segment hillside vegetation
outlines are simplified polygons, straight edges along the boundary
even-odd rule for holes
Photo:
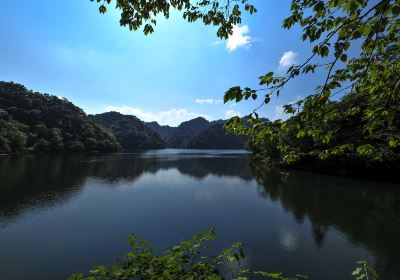
[[[119,149],[119,144],[111,133],[99,125],[90,120],[82,110],[67,100],[46,94],[42,94],[30,91],[23,86],[18,84],[6,82],[0,82],[0,152],[5,153],[38,152],[59,152],[66,151],[73,152],[96,151],[115,151]]]
[[[123,149],[150,149],[165,148],[166,144],[165,143],[158,134],[145,125],[146,124],[136,117],[131,115],[124,115],[117,112],[108,112],[103,114],[91,115],[89,116],[92,120],[103,126],[111,131]]]

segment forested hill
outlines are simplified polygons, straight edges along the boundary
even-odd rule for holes
[[[181,123],[178,127],[164,126],[160,125],[156,122],[145,123],[146,125],[158,133],[159,133],[166,143],[167,147],[172,148],[185,148],[208,149],[243,149],[245,146],[247,141],[247,137],[228,134],[223,125],[225,121],[222,120],[210,122],[201,117],[200,117]]]
[[[224,121],[217,121],[211,123],[208,127],[202,130],[188,141],[185,145],[186,148],[209,149],[242,149],[245,147],[247,140],[247,136],[240,136],[227,133],[224,127]]]
[[[95,151],[115,151],[119,149],[119,144],[111,133],[88,118],[84,111],[65,99],[61,99],[55,96],[33,92],[28,90],[23,86],[18,84],[7,82],[0,82],[0,153],[36,152],[55,152],[70,151],[74,152]]]
[[[177,128],[178,127],[172,127],[168,125],[161,125],[159,124],[155,121],[151,122],[147,122],[146,125],[151,129],[160,135],[162,139],[166,139],[174,133]]]
[[[184,122],[181,123],[170,136],[166,138],[167,146],[173,148],[184,148],[189,140],[203,129],[209,126],[210,122],[205,119],[201,117],[200,117]]]
[[[121,145],[123,149],[150,149],[165,148],[166,144],[165,143],[158,134],[145,125],[146,124],[136,117],[131,115],[124,115],[117,112],[108,112],[103,114],[91,115],[89,116],[92,120],[102,125],[111,131]]]

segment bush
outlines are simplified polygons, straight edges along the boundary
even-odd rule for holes
[[[211,227],[199,234],[195,235],[190,239],[186,241],[182,241],[174,247],[167,247],[162,255],[158,255],[152,244],[142,239],[135,235],[129,235],[128,239],[132,250],[123,257],[117,260],[117,264],[110,266],[95,266],[86,276],[82,273],[74,274],[68,280],[83,280],[134,279],[188,279],[195,280],[199,279],[216,280],[230,279],[241,280],[254,279],[254,277],[261,277],[262,279],[293,280],[307,279],[308,277],[296,274],[294,277],[287,277],[280,273],[270,273],[258,271],[250,272],[246,269],[241,269],[241,265],[245,257],[242,244],[240,243],[235,243],[229,248],[225,250],[215,257],[210,257],[205,253],[209,248],[207,243],[216,239],[215,230]],[[377,280],[379,277],[373,267],[365,261],[358,261],[357,266],[351,275],[356,279],[362,279]],[[222,273],[223,265],[235,263],[239,270]]]

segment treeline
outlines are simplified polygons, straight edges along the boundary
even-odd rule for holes
[[[5,153],[42,152],[61,152],[66,151],[73,152],[96,151],[117,151],[120,147],[114,136],[108,131],[88,118],[82,110],[67,100],[46,94],[42,94],[30,91],[23,86],[18,84],[6,82],[0,82],[0,152]]]

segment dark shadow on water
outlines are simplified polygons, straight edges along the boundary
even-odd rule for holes
[[[312,235],[317,246],[324,247],[325,235],[330,228],[334,228],[342,232],[352,244],[364,246],[372,252],[378,269],[383,279],[398,279],[400,273],[400,184],[385,184],[342,177],[327,176],[304,172],[276,170],[258,166],[252,164],[251,169],[259,185],[259,196],[275,201],[279,201],[285,210],[293,215],[300,224],[307,218],[312,222]]]

